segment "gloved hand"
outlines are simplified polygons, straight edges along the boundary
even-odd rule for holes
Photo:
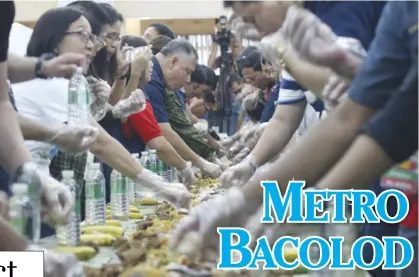
[[[180,170],[178,168],[177,173],[178,177],[181,183],[185,184],[186,187],[190,187],[194,185],[195,183],[195,176],[190,162],[185,163],[187,164],[185,168]]]
[[[222,172],[223,171],[227,169],[227,166],[223,163],[222,163],[220,159],[218,159],[216,155],[214,155],[210,157],[209,156],[208,161],[211,161],[209,162],[213,163],[219,166]]]
[[[222,148],[227,149],[232,146],[235,142],[234,138],[233,137],[229,137],[225,139],[220,142],[221,147],[224,147]]]
[[[194,126],[198,132],[199,136],[206,136],[204,135],[208,134],[208,122],[205,120],[199,120],[198,122],[194,124]]]
[[[239,163],[245,158],[246,158],[249,153],[250,153],[250,149],[246,147],[242,149],[234,158],[232,162],[233,165],[235,165]]]
[[[280,54],[281,54],[279,50],[278,52],[278,48],[281,49],[286,49],[287,47],[287,43],[284,39],[282,35],[281,30],[279,30],[276,32],[266,36],[261,40],[260,47],[260,51],[264,59],[265,59],[270,62],[275,70],[278,71],[282,70],[283,64],[282,66],[279,62],[281,59]]]
[[[237,37],[243,39],[247,39],[256,41],[260,41],[262,37],[261,33],[255,28],[254,24],[244,22],[241,17],[237,17],[231,21],[231,30],[233,30]]]
[[[264,131],[268,125],[269,122],[265,122],[263,123],[258,125],[255,131],[251,137],[244,143],[246,143],[246,147],[249,148],[250,151],[252,151],[257,144]]]
[[[245,146],[239,141],[237,141],[230,149],[228,152],[228,158],[233,159]]]
[[[90,109],[93,117],[96,121],[100,121],[106,115],[107,109],[107,105],[111,92],[111,88],[107,82],[101,79],[97,79],[90,75],[87,79],[92,96],[92,102],[90,106]]]
[[[220,176],[222,172],[219,166],[213,163],[207,161],[201,157],[200,157],[198,162],[196,164],[197,168],[198,166],[202,172],[208,175],[212,178],[214,179],[219,177]]]
[[[191,210],[190,214],[186,216],[176,225],[171,234],[169,242],[170,247],[176,249],[188,241],[192,233],[196,239],[190,250],[191,253],[183,253],[189,255],[196,255],[205,254],[205,251],[218,246],[219,244],[218,240],[217,227],[238,226],[244,226],[248,218],[258,206],[254,207],[253,203],[249,203],[249,201],[245,201],[244,196],[241,190],[237,188],[231,188],[226,194],[215,197],[202,203]]]
[[[360,62],[353,58],[357,56],[362,57],[366,55],[366,51],[358,40],[345,38],[338,38],[336,34],[330,29],[328,25],[324,23],[315,15],[304,9],[294,7],[290,7],[287,12],[286,18],[281,29],[284,38],[292,44],[293,48],[302,59],[305,59],[314,64],[325,67],[329,67],[339,75],[348,79],[352,79],[355,75]],[[343,43],[346,47],[341,47]]]
[[[90,126],[70,126],[66,125],[57,129],[53,131],[52,135],[48,142],[55,145],[60,149],[65,152],[69,154],[74,155],[87,151],[95,142],[100,131],[96,127]]]
[[[113,107],[112,112],[114,118],[120,118],[127,117],[132,114],[140,112],[144,110],[146,106],[146,99],[144,94],[142,90],[140,89],[136,89],[138,90],[133,91],[129,97],[120,101]]]
[[[248,84],[244,86],[240,93],[237,94],[236,99],[237,102],[243,102],[246,97],[252,94],[258,93],[260,91],[257,88],[251,85]]]
[[[245,158],[242,162],[229,168],[224,172],[220,178],[220,182],[223,187],[226,188],[237,186],[242,186],[250,179],[257,169],[257,165],[254,157],[251,154]]]
[[[30,246],[25,250],[30,251],[44,251],[44,277],[58,277],[56,276],[64,277],[83,277],[85,276],[83,264],[78,261],[75,255],[66,253],[58,253],[48,250],[40,248],[37,246]]]
[[[154,173],[147,169],[143,169],[137,176],[135,182],[152,190],[158,195],[173,205],[176,209],[183,208],[188,209],[190,206],[192,195],[183,184],[168,183],[166,180]]]
[[[328,81],[326,85],[323,90],[322,94],[324,98],[325,105],[327,110],[331,110],[337,106],[339,102],[340,102],[347,97],[347,95],[349,84],[344,80],[338,76],[334,74],[333,74],[329,76]]]
[[[42,171],[37,170],[36,172],[38,176],[41,183],[41,189],[42,201],[41,214],[43,215],[43,219],[48,222],[54,222],[63,223],[67,222],[73,208],[73,196],[71,192],[68,187],[51,177],[46,175]]]

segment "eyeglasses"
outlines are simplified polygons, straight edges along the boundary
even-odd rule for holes
[[[87,44],[90,40],[95,46],[97,43],[97,36],[96,36],[93,34],[86,31],[77,31],[73,32],[66,32],[65,35],[78,35],[81,39],[83,42]]]

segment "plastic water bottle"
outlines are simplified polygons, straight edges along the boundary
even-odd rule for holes
[[[69,170],[65,170],[61,172],[63,177],[62,182],[63,184],[68,187],[72,194],[74,203],[73,209],[69,219],[68,224],[58,226],[56,231],[58,243],[61,245],[72,246],[76,246],[80,244],[80,223],[81,219],[80,210],[80,195],[79,190],[76,183],[74,179],[74,171]]]
[[[113,169],[111,176],[111,214],[113,219],[124,220],[128,220],[129,216],[129,202],[128,197],[127,186],[125,178],[120,173]]]
[[[172,170],[172,166],[169,165],[163,162],[164,164],[164,172],[165,172],[164,176],[168,182],[172,182],[173,181]]]
[[[159,159],[156,154],[156,150],[155,149],[151,149],[153,150],[150,150],[149,158],[150,162],[150,170],[160,176],[161,172],[160,167],[160,163]]]
[[[48,176],[50,175],[49,164],[50,166],[50,157],[48,153],[38,151],[40,152],[37,152],[32,155],[33,159],[33,161],[37,164],[37,168],[42,172]]]
[[[83,69],[79,66],[69,82],[68,99],[68,125],[86,125],[90,124],[90,93],[88,83],[86,79],[83,75]]]
[[[142,184],[137,184],[136,187],[136,195],[139,200],[146,198],[153,198],[153,200],[155,196],[155,192],[154,192],[145,186],[141,185]],[[145,151],[143,152],[141,152],[141,157],[139,160],[139,161],[143,168],[150,170],[151,170],[150,160],[149,153]]]
[[[20,183],[28,184],[28,196],[32,206],[32,215],[30,221],[31,227],[27,234],[27,239],[32,243],[37,244],[40,238],[41,222],[40,212],[41,208],[41,185],[37,171],[38,169],[36,163],[25,163],[22,170],[22,173],[15,182]]]
[[[128,177],[125,177],[127,184],[129,202],[133,204],[136,200],[136,185],[135,181]],[[139,164],[138,153],[134,153],[130,155],[132,156],[132,158]]]
[[[176,168],[172,166],[171,168],[172,182],[178,182],[177,168],[176,170]]]
[[[28,192],[29,188],[27,184],[20,183],[16,183],[12,185],[12,191],[13,195],[9,201],[9,207],[10,223],[12,228],[23,238],[27,238],[31,231],[32,226],[31,221],[33,210],[31,202],[28,196]]]
[[[88,225],[104,225],[106,220],[106,200],[105,198],[106,194],[105,179],[100,169],[100,163],[94,163],[90,165],[90,166],[85,186],[85,207],[86,221]]]

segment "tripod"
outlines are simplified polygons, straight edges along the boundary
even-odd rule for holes
[[[223,133],[229,133],[231,122],[232,111],[231,98],[231,94],[227,87],[228,78],[231,74],[233,63],[232,57],[227,51],[227,49],[222,48],[219,80],[217,90],[217,122],[219,127],[219,131]]]

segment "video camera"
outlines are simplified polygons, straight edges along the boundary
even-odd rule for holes
[[[228,52],[232,36],[232,33],[227,28],[227,17],[225,16],[220,16],[219,18],[215,19],[215,24],[220,24],[221,27],[217,33],[214,38],[214,41],[218,43],[220,46],[222,54],[224,51],[224,53]]]

